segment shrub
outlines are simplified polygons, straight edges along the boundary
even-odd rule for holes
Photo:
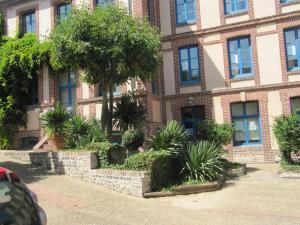
[[[278,118],[275,120],[275,124],[273,129],[278,142],[282,157],[283,161],[285,161],[292,164],[293,160],[291,154],[299,152],[300,148],[300,120],[297,116],[291,115],[289,116],[282,116]]]
[[[114,119],[114,125],[122,130],[123,132],[129,129],[136,129],[140,127],[140,125],[142,125],[146,118],[146,114],[147,112],[146,108],[143,103],[136,98],[133,94],[126,94],[121,97],[120,101],[117,102],[115,108],[114,106],[114,111],[113,115]]]
[[[125,162],[122,168],[126,169],[131,170],[150,171],[151,183],[151,191],[156,191],[160,190],[168,185],[171,181],[179,172],[173,169],[173,159],[167,151],[160,150],[162,151],[149,151],[135,154],[129,157]]]
[[[74,148],[77,147],[79,139],[87,135],[90,129],[90,125],[88,121],[83,117],[79,115],[75,115],[68,121],[65,136],[66,145],[70,148]]]
[[[94,151],[97,153],[100,164],[100,167],[106,168],[104,167],[109,167],[110,163],[110,150],[112,146],[112,144],[107,141],[103,142],[98,142],[90,143],[92,144],[86,146],[86,149],[93,151]]]
[[[161,128],[161,130],[155,135],[151,137],[150,142],[150,147],[154,150],[160,150],[162,149],[167,151],[173,155],[177,155],[177,156],[182,154],[184,148],[188,141],[188,135],[184,129],[181,125],[179,125],[177,121],[170,121],[165,127]]]
[[[223,146],[230,143],[232,139],[233,131],[232,125],[230,124],[218,124],[215,122],[211,120],[206,120],[198,125],[197,134],[197,138],[201,140],[205,140],[210,142],[214,142],[215,144],[219,146]]]
[[[70,117],[70,113],[68,112],[66,108],[59,104],[56,104],[53,110],[52,108],[41,116],[42,126],[46,133],[49,138],[56,136],[54,135],[59,135],[59,136],[64,134],[67,126],[67,121],[68,121]]]
[[[223,170],[223,163],[222,152],[220,146],[216,145],[215,143],[211,143],[207,141],[199,141],[198,143],[188,146],[185,152],[185,155],[183,163],[184,165],[184,172],[189,179],[193,179],[203,181],[201,182],[208,181],[213,181],[217,179]]]
[[[129,150],[134,151],[138,149],[139,147],[143,145],[145,137],[143,132],[139,130],[129,130],[125,132],[124,132],[122,136],[122,145]]]
[[[115,165],[118,164],[122,164],[124,163],[127,156],[126,151],[126,150],[123,146],[119,145],[112,145],[111,149],[110,147],[109,161],[110,163]]]

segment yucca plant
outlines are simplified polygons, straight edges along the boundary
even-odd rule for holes
[[[52,109],[51,109],[42,115],[41,118],[42,126],[47,136],[52,139],[54,146],[55,150],[64,148],[64,141],[63,137],[65,133],[67,125],[67,123],[70,117],[70,114],[67,109],[63,106],[59,104],[58,104]]]
[[[185,152],[183,160],[183,167],[184,165],[183,171],[189,179],[198,180],[202,182],[207,181],[216,181],[221,174],[223,170],[223,152],[221,148],[217,145],[212,142],[204,141],[199,141],[198,143],[194,144],[188,146]]]
[[[113,116],[114,118],[113,122],[115,126],[119,128],[124,132],[129,129],[134,129],[139,127],[145,120],[147,111],[143,103],[136,98],[133,94],[126,94],[121,97],[120,101],[117,102],[115,108],[114,106],[114,111]]]
[[[166,126],[162,128],[161,129],[156,135],[152,135],[152,136],[149,141],[150,147],[154,150],[164,150],[168,151],[171,155],[177,156],[182,155],[183,151],[184,148],[188,141],[188,135],[183,127],[176,121],[169,121]]]
[[[75,115],[68,121],[67,126],[65,138],[66,144],[69,148],[75,148],[79,139],[87,135],[89,131],[90,127],[89,121],[83,117],[79,115]]]

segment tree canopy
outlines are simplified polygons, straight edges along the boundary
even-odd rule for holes
[[[34,34],[27,34],[22,38],[9,38],[3,36],[0,45],[0,124],[0,148],[8,147],[8,131],[19,126],[26,126],[27,119],[26,110],[26,106],[28,101],[29,91],[29,86],[33,76],[37,75],[40,65],[48,60],[48,45],[39,43],[39,42]]]
[[[95,10],[91,11],[84,7],[78,9],[74,9],[67,19],[61,23],[54,29],[50,35],[51,51],[51,64],[55,70],[68,69],[81,70],[85,81],[92,84],[102,83],[104,92],[103,98],[102,117],[103,126],[109,131],[112,126],[113,90],[114,86],[124,83],[130,78],[139,78],[143,80],[151,79],[159,67],[161,58],[160,51],[160,34],[157,28],[152,27],[146,20],[132,17],[128,14],[127,10],[121,7],[109,6],[104,8],[97,7]],[[109,97],[110,110],[108,114],[108,92]]]

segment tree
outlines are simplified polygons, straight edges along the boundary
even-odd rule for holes
[[[110,137],[112,129],[113,103],[114,99],[113,92],[115,85],[119,85],[131,78],[139,78],[143,80],[151,79],[159,67],[161,58],[160,53],[160,35],[158,30],[152,26],[145,20],[134,18],[128,14],[127,10],[121,7],[110,6],[103,8],[97,7],[93,12],[84,7],[73,10],[66,20],[57,26],[50,35],[51,51],[51,63],[54,69],[58,70],[63,69],[69,69],[82,71],[83,80],[91,84],[99,83],[103,84],[103,88],[102,127],[107,131]]]
[[[9,142],[10,136],[17,127],[22,126],[26,127],[27,119],[26,108],[28,100],[30,83],[33,77],[38,75],[38,71],[41,65],[48,60],[48,45],[39,43],[34,34],[27,34],[22,38],[14,38],[2,37],[0,44],[0,120],[0,148],[8,148],[10,143]]]

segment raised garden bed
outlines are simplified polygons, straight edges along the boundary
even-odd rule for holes
[[[280,165],[279,176],[282,178],[287,178],[300,179],[300,164],[298,163],[294,164],[290,164],[292,165],[286,164],[282,164]]]
[[[180,195],[196,194],[206,192],[210,192],[220,190],[224,181],[223,177],[218,181],[210,183],[194,184],[190,184],[182,185],[172,188],[172,191],[152,192],[148,193],[144,193],[144,198],[149,198],[166,197]]]

